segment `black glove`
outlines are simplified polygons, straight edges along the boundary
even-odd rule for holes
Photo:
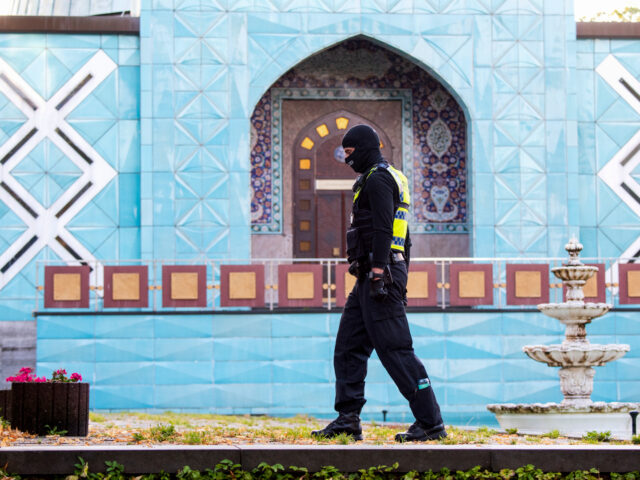
[[[370,295],[374,300],[381,301],[387,298],[388,292],[385,285],[384,279],[384,274],[370,272]]]
[[[354,261],[350,263],[348,270],[349,273],[355,277],[358,277],[359,275],[359,269],[358,262],[356,261]]]

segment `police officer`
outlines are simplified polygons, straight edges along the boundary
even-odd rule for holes
[[[396,435],[395,441],[422,441],[442,438],[446,435],[439,407],[424,366],[414,353],[411,336],[405,312],[407,275],[409,260],[409,236],[407,221],[410,199],[407,179],[401,172],[389,165],[381,155],[379,138],[375,130],[366,125],[357,125],[350,129],[344,137],[342,143],[346,156],[345,162],[360,175],[353,187],[354,193],[351,226],[347,233],[349,272],[359,277],[347,301],[341,319],[335,345],[334,364],[336,379],[335,409],[340,415],[324,429],[312,432],[313,436],[330,438],[345,432],[356,440],[363,439],[359,416],[365,401],[364,394],[368,360],[374,348],[383,365],[406,399],[416,420],[407,431]]]

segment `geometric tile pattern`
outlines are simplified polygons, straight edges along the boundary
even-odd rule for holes
[[[91,261],[95,259],[86,246],[67,231],[66,226],[92,199],[98,195],[117,173],[102,156],[64,119],[77,107],[112,73],[116,65],[105,52],[99,51],[46,100],[7,62],[0,58],[0,90],[26,117],[26,121],[0,146],[0,174],[2,178],[0,199],[21,218],[28,228],[0,256],[0,290],[42,249],[48,245],[63,261]]]
[[[120,316],[84,315],[63,320],[56,316],[41,316],[38,320],[38,374],[46,373],[61,363],[81,373],[92,385],[91,408],[110,410],[129,408],[193,409],[201,412],[288,414],[302,413],[327,417],[333,416],[334,382],[332,354],[340,314],[332,313],[284,313],[273,315],[245,315],[218,313],[212,322],[210,316]],[[522,352],[523,345],[559,343],[563,338],[564,326],[538,312],[478,313],[445,313],[440,315],[408,314],[416,355],[421,358],[432,380],[446,423],[479,425],[495,423],[495,417],[486,414],[485,404],[495,402],[539,402],[560,401],[561,395],[556,370],[530,360]],[[640,321],[634,312],[613,312],[589,325],[590,333],[596,343],[624,342],[631,344],[630,358],[621,360],[615,369],[600,367],[595,378],[594,399],[623,402],[634,396],[632,385],[640,380],[636,366],[640,351]],[[367,403],[363,411],[364,418],[380,421],[383,408],[389,411],[388,420],[412,421],[406,401],[399,393],[374,353],[369,363],[366,388]],[[186,319],[190,325],[185,329],[180,327]],[[183,332],[179,337],[172,337],[172,332]]]
[[[33,34],[25,36],[2,34],[0,56],[4,78],[0,80],[0,150],[4,159],[0,168],[4,188],[0,188],[0,268],[8,266],[0,275],[0,312],[4,318],[15,320],[30,319],[37,285],[43,282],[42,268],[37,268],[37,262],[77,261],[76,256],[84,261],[140,258],[140,204],[139,41],[137,37],[124,35],[77,35]]]

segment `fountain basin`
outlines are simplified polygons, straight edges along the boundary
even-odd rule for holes
[[[565,324],[588,323],[593,319],[601,316],[608,312],[612,305],[604,303],[580,302],[565,302],[563,303],[555,303],[539,304],[537,307],[543,314],[557,319],[561,322]]]
[[[587,367],[602,366],[609,362],[619,359],[627,353],[630,349],[629,345],[623,344],[609,344],[603,345],[584,343],[578,344],[571,343],[567,344],[539,345],[528,345],[523,347],[524,353],[534,360],[544,363],[552,367]]]
[[[598,271],[598,267],[581,265],[564,265],[564,266],[552,268],[551,270],[556,277],[564,281],[585,281]]]
[[[493,404],[487,405],[487,409],[495,414],[502,429],[517,428],[519,433],[528,434],[544,434],[557,429],[562,436],[581,437],[591,431],[604,432],[609,430],[614,438],[629,440],[632,435],[631,419],[629,412],[640,409],[640,403],[602,402],[594,402],[584,406],[572,406],[556,403],[510,404]]]

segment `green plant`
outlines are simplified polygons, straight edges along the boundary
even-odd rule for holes
[[[4,418],[2,417],[0,417],[0,426],[4,429],[10,427],[10,422]]]
[[[48,425],[45,425],[45,429],[47,430],[47,435],[54,436],[64,436],[69,432],[66,430],[60,430],[55,426],[52,427]]]
[[[89,418],[91,422],[100,423],[104,422],[106,421],[106,417],[102,415],[92,412],[89,413]]]
[[[640,435],[633,435],[631,438],[631,442],[634,444],[640,444]]]
[[[197,445],[202,444],[206,442],[206,432],[202,431],[188,431],[183,434],[183,443],[193,445]]]
[[[134,432],[132,435],[132,442],[138,443],[144,440],[146,438],[142,434],[138,432]]]
[[[554,439],[558,438],[560,435],[560,434],[559,430],[555,429],[542,435],[542,437],[546,437]]]
[[[518,429],[516,428],[507,428],[506,427],[505,432],[510,435],[516,434],[518,433]]]
[[[159,424],[150,428],[150,437],[155,441],[162,442],[174,439],[177,435],[174,424]]]
[[[585,440],[593,442],[607,442],[611,440],[611,432],[609,431],[600,432],[596,431],[590,431],[581,437]]]
[[[106,473],[105,480],[125,480],[124,471],[124,466],[120,464],[115,461],[105,461],[106,469]]]

